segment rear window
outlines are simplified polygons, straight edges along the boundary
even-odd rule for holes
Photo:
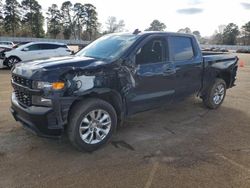
[[[67,46],[62,44],[63,45],[59,44],[48,44],[44,43],[46,44],[40,44],[40,48],[43,50],[48,50],[62,48],[67,48]]]
[[[194,57],[194,53],[193,49],[192,42],[191,38],[187,37],[170,37],[170,45],[173,56],[173,60],[176,61],[183,61],[192,59]]]

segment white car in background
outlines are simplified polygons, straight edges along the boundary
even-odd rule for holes
[[[56,57],[65,56],[71,55],[71,51],[66,44],[61,43],[49,42],[30,42],[10,51],[6,52],[5,53],[5,58],[4,63],[7,67],[11,68],[17,63],[21,61],[29,61],[33,60],[44,59],[52,57]]]
[[[14,43],[10,41],[0,41],[0,48],[13,48],[14,47]]]

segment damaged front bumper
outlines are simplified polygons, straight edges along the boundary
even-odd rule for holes
[[[23,126],[32,132],[39,136],[52,138],[56,138],[61,137],[61,136],[63,132],[63,128],[64,126],[58,123],[58,119],[56,115],[51,107],[37,107],[39,106],[24,107],[19,104],[16,97],[14,93],[12,93],[11,107],[10,110],[15,120],[21,122]]]

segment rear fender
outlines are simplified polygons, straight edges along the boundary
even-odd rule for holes
[[[204,62],[205,64],[204,69],[205,69],[203,77],[203,86],[201,92],[200,91],[199,95],[204,95],[204,93],[214,82],[216,78],[220,78],[224,80],[225,80],[226,84],[227,84],[227,88],[230,88],[235,85],[234,84],[235,80],[236,80],[237,68],[238,57],[224,58],[227,56],[222,56],[225,57],[217,60],[215,60],[211,59],[210,61],[208,57],[208,61]]]

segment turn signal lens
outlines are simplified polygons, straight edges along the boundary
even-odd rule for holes
[[[60,90],[64,88],[65,87],[65,83],[63,82],[55,82],[53,83],[52,84],[52,88],[55,90]]]

